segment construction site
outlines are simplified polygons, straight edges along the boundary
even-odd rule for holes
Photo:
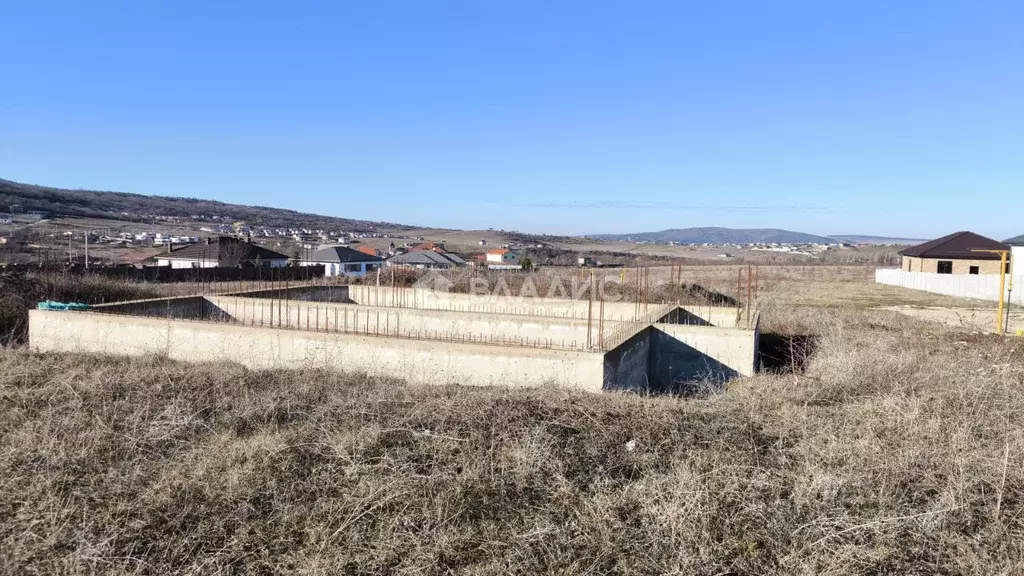
[[[755,306],[692,305],[604,300],[591,291],[585,298],[513,297],[448,292],[416,287],[397,287],[361,284],[278,285],[270,287],[104,304],[73,311],[31,310],[28,341],[35,351],[66,351],[129,355],[159,355],[190,362],[233,361],[255,369],[283,367],[333,369],[436,385],[560,386],[593,391],[677,392],[697,383],[719,383],[758,371],[759,314]]]

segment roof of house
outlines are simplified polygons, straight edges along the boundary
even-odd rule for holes
[[[364,245],[360,245],[355,248],[356,251],[361,252],[368,255],[375,256],[380,256],[380,252],[374,248]]]
[[[410,247],[409,251],[433,251],[441,254],[446,253],[444,246],[433,242],[423,242]]]
[[[226,236],[209,238],[207,242],[189,245],[175,249],[168,253],[162,253],[152,256],[158,259],[200,261],[222,261],[231,259],[233,253],[237,250],[237,261],[273,260],[288,259],[288,256],[246,241]]]
[[[397,255],[389,259],[389,262],[400,264],[419,265],[427,265],[460,266],[465,264],[465,261],[457,255],[450,253],[439,253],[429,250],[415,251]]]
[[[487,252],[488,254],[497,255],[503,255],[508,253],[512,251],[506,248],[500,248],[498,249],[494,249]]]
[[[967,231],[961,231],[900,251],[900,255],[913,257],[982,260],[1000,260],[1000,255],[989,252],[977,252],[973,250],[1009,250],[1008,245],[986,237]]]
[[[1005,240],[1004,243],[1011,246],[1024,246],[1024,234],[1021,235]]]
[[[312,262],[343,263],[364,262],[382,262],[383,259],[375,255],[371,255],[358,250],[354,250],[350,248],[341,246],[334,246],[318,250],[310,254],[305,260]]]

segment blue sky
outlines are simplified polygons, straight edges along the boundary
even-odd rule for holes
[[[731,1],[701,2],[474,0],[324,2],[50,1],[5,3],[0,44],[0,178],[46,185],[197,197],[439,227],[503,228],[556,233],[632,232],[691,226],[778,227],[816,233],[857,233],[928,237],[966,228],[1001,238],[1023,233],[1024,181],[1024,1]]]

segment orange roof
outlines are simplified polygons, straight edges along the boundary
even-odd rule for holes
[[[354,249],[362,253],[373,256],[378,256],[378,251],[371,247],[362,245]]]
[[[488,254],[499,255],[503,255],[508,253],[511,251],[508,249],[502,248],[500,249],[496,249],[488,251]]]
[[[425,242],[418,244],[414,245],[408,250],[413,251],[433,251],[442,254],[447,253],[443,246],[436,244],[432,242]]]

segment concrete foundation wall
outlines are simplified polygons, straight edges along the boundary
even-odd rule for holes
[[[194,296],[190,297],[173,297],[142,300],[92,306],[93,311],[104,313],[138,316],[189,319],[223,319],[223,313],[213,304],[202,296]]]
[[[650,328],[646,328],[613,350],[606,353],[604,359],[604,380],[603,389],[607,391],[649,391],[651,388],[649,376],[650,350],[651,346],[650,333]]]
[[[495,314],[510,314],[564,318],[587,319],[589,302],[585,300],[572,300],[556,298],[503,297],[442,292],[412,288],[396,288],[359,285],[350,285],[348,295],[352,302],[366,306],[401,307]],[[688,313],[690,323],[706,322],[716,326],[733,327],[737,325],[738,309],[733,307],[699,306],[683,306]],[[606,322],[628,321],[635,319],[637,308],[633,302],[604,302],[604,318]],[[600,304],[595,301],[590,314],[596,321],[600,312]],[[641,306],[640,315],[646,310]]]
[[[230,294],[232,296],[269,299],[280,299],[297,301],[320,302],[348,303],[352,302],[349,297],[349,285],[329,285],[327,286],[302,286],[287,288],[277,288],[273,289],[244,291]]]
[[[241,323],[259,326],[279,326],[322,331],[359,332],[390,335],[454,337],[458,339],[481,339],[485,341],[518,340],[541,346],[547,345],[585,347],[587,340],[587,324],[584,320],[430,310],[291,301],[287,302],[245,298],[216,296],[208,298],[215,307]],[[606,332],[618,326],[618,322],[605,322]],[[593,325],[592,342],[598,342],[597,326]]]
[[[645,321],[620,322],[613,318],[632,319],[637,307],[632,303],[605,303],[604,331],[608,340],[602,340],[597,311],[588,327],[585,301],[545,299],[497,299],[424,290],[379,288],[371,286],[305,286],[290,290],[288,299],[278,290],[254,291],[242,295],[154,299],[97,306],[93,312],[30,311],[30,345],[38,351],[59,350],[124,354],[162,354],[185,361],[228,360],[259,368],[313,366],[401,378],[413,383],[535,386],[547,383],[589,390],[681,391],[680,382],[709,379],[720,381],[736,376],[753,374],[757,368],[758,315],[754,311],[751,329],[725,326],[737,326],[737,308],[652,306],[640,312],[649,316]],[[591,342],[623,342],[607,353],[586,351],[589,330]],[[336,303],[323,300],[355,301],[360,303]]]
[[[756,372],[758,338],[759,330],[725,329],[714,327],[667,324],[653,324],[651,331],[651,379],[663,385],[685,380],[698,380],[702,379],[725,380],[737,376],[751,376]]]
[[[406,339],[253,327],[197,321],[118,316],[105,314],[32,310],[30,314],[30,347],[37,351],[67,351],[137,355],[162,354],[174,359],[189,361],[234,361],[253,368],[310,367],[363,372],[375,376],[402,378],[410,383],[521,386],[559,385],[600,392],[604,378],[604,354],[478,344],[440,343]]]

